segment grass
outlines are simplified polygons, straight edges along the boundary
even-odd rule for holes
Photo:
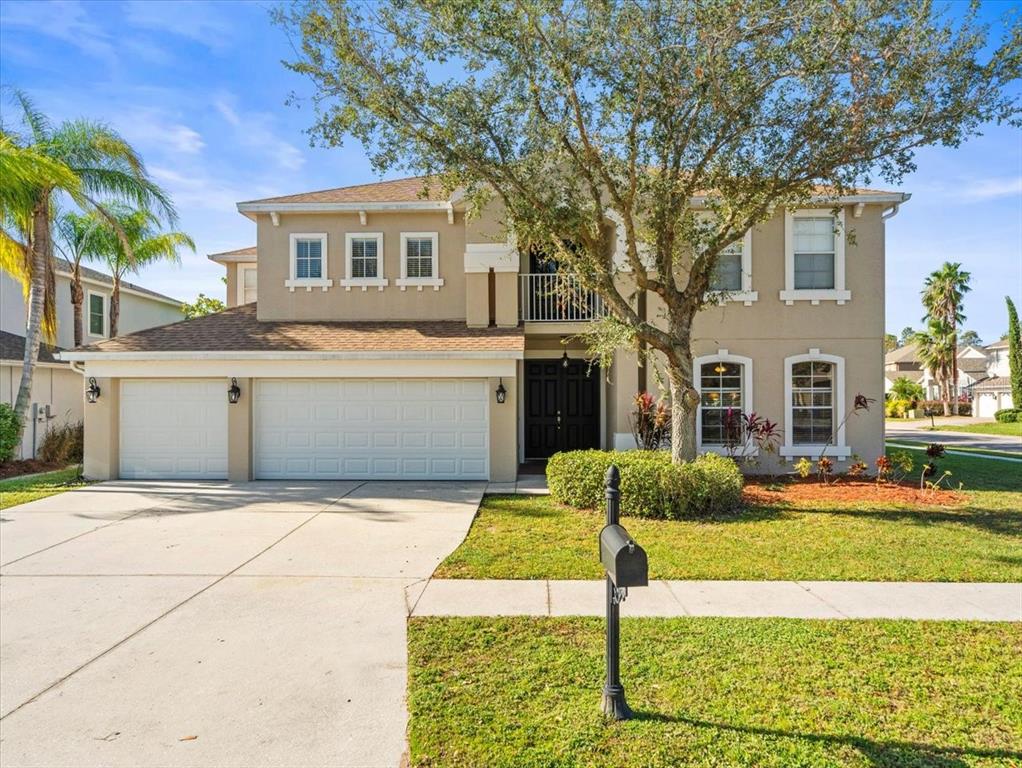
[[[76,466],[65,469],[46,473],[26,478],[13,478],[0,481],[0,510],[8,509],[15,506],[70,490],[88,484],[80,478],[81,466]]]
[[[939,462],[939,468],[952,470],[952,481],[966,484],[968,501],[962,508],[922,508],[873,503],[808,507],[786,502],[749,508],[724,519],[700,521],[661,521],[627,518],[623,521],[630,534],[647,549],[651,579],[953,581],[1022,581],[1022,467],[978,457],[947,456]],[[487,496],[464,543],[441,564],[434,576],[441,578],[549,579],[599,579],[603,574],[594,548],[603,520],[603,513],[562,507],[546,497]],[[916,453],[917,467],[923,457]]]
[[[608,725],[598,711],[603,677],[603,625],[601,619],[514,618],[415,618],[408,622],[410,739],[411,765],[425,767],[554,768],[638,766],[821,767],[912,766],[916,768],[1019,766],[1022,760],[1022,640],[1018,625],[944,622],[684,618],[623,620],[622,629],[622,679],[635,719]]]
[[[946,431],[1004,436],[1017,437],[1022,438],[1022,422],[1011,422],[1007,423],[997,422],[985,422],[987,423],[950,425],[938,425],[935,429],[939,431]],[[928,426],[927,429],[933,429]]]

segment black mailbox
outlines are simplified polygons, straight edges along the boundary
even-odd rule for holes
[[[617,588],[643,587],[648,585],[648,565],[646,552],[629,535],[625,528],[617,524],[610,524],[603,528],[600,535],[601,561],[609,577]]]

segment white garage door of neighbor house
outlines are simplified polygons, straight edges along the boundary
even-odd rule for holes
[[[261,479],[488,479],[489,468],[488,389],[483,379],[323,379],[283,380],[267,379],[256,381],[254,408],[254,472]]]
[[[126,380],[121,381],[120,398],[120,477],[124,479],[226,479],[228,461],[227,430],[227,386],[224,379],[178,380]]]

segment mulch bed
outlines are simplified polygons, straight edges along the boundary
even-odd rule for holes
[[[0,479],[7,479],[17,477],[24,475],[54,471],[63,469],[68,465],[65,463],[58,463],[46,462],[34,459],[10,461],[0,464]]]
[[[747,483],[743,491],[743,497],[747,504],[766,505],[786,502],[805,503],[819,502],[842,503],[868,502],[875,503],[880,502],[932,506],[957,506],[967,501],[966,495],[956,491],[943,489],[938,490],[920,489],[917,485],[888,483],[878,484],[874,481],[851,479],[842,477],[831,483],[823,483],[813,480],[800,480],[769,484],[762,484],[754,481]]]

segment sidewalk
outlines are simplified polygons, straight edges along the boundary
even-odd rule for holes
[[[655,581],[645,588],[633,588],[621,608],[622,616],[698,616],[839,619],[883,619],[1022,621],[1022,583],[824,582],[764,581]],[[605,608],[605,585],[603,581],[517,580],[431,580],[406,588],[410,616],[603,616]]]

